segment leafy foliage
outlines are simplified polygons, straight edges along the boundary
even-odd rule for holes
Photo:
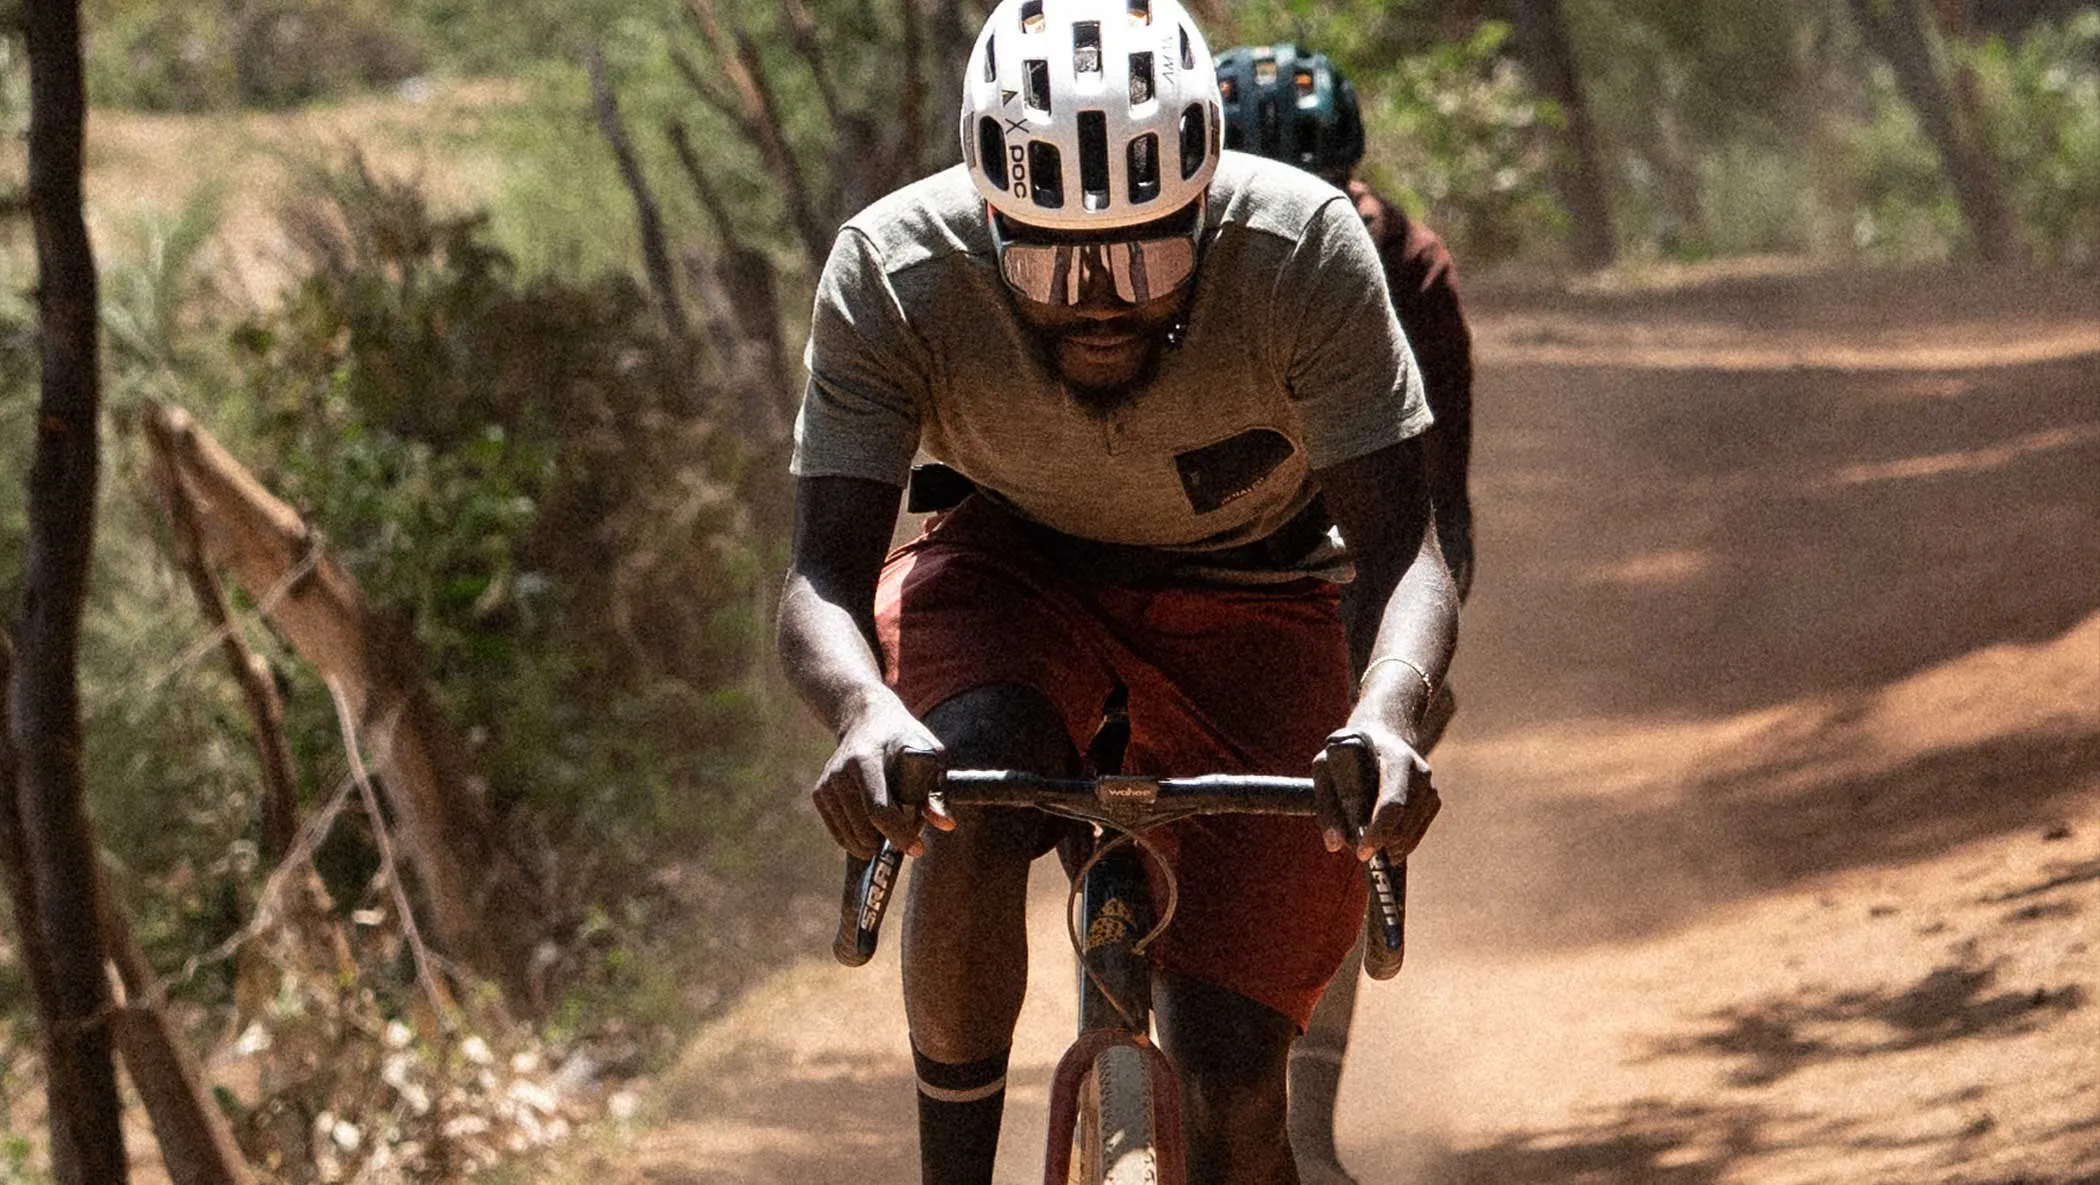
[[[694,842],[707,827],[711,785],[736,781],[754,732],[747,686],[758,640],[756,568],[732,491],[740,460],[736,445],[715,431],[687,382],[686,344],[665,339],[642,294],[623,276],[579,284],[543,278],[519,282],[509,257],[487,242],[482,218],[435,216],[415,189],[353,166],[324,176],[293,227],[306,279],[279,313],[251,319],[237,335],[239,361],[281,489],[324,525],[374,602],[411,619],[447,708],[465,726],[500,804],[531,808],[539,824],[564,834],[577,827],[612,845]]]
[[[89,85],[98,102],[150,110],[201,111],[246,106],[277,108],[397,82],[424,69],[424,52],[396,28],[385,5],[369,0],[342,3],[319,0],[237,0],[211,5],[158,3],[153,0],[89,0],[83,19],[95,35],[89,44]]]
[[[1367,148],[1359,175],[1432,225],[1464,263],[1480,264],[1548,250],[1567,220],[1551,199],[1546,178],[1562,116],[1554,104],[1535,93],[1509,55],[1509,24],[1492,19],[1461,28],[1436,20],[1427,4],[1331,5],[1299,0],[1263,0],[1233,7],[1230,35],[1234,42],[1257,44],[1289,40],[1328,54],[1355,84],[1366,120]],[[1212,48],[1222,50],[1231,43],[1216,37]]]
[[[2039,258],[2072,266],[2085,266],[2100,258],[2100,9],[2090,9],[2059,24],[2040,24],[2018,39],[1993,36],[1968,54],[1989,119],[1991,143],[2002,161],[2030,251]]]

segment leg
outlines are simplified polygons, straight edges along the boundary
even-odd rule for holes
[[[955,832],[928,832],[926,853],[914,866],[905,908],[902,941],[904,1000],[919,1074],[922,1181],[927,1185],[985,1185],[990,1182],[1003,1104],[1004,1067],[1026,982],[1025,900],[1029,865],[1039,850],[1043,817],[1031,811],[981,810],[963,814]],[[959,694],[928,713],[927,724],[947,747],[952,765],[1069,772],[1077,762],[1060,716],[1042,694],[1014,684],[995,684]]]
[[[1354,1185],[1354,1180],[1341,1166],[1335,1144],[1335,1112],[1338,1086],[1348,1045],[1360,974],[1361,947],[1360,940],[1319,1002],[1305,1033],[1292,1047],[1289,1062],[1289,1131],[1301,1178],[1308,1185]]]
[[[1296,1185],[1298,1180],[1286,1132],[1286,1068],[1295,1026],[1291,1018],[1226,989],[1166,971],[1159,976],[1157,1020],[1163,1048],[1175,1064],[1181,1083],[1191,1185]]]

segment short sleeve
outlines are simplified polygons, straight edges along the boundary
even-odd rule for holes
[[[1371,453],[1425,431],[1433,422],[1418,368],[1387,291],[1377,251],[1360,218],[1340,194],[1319,208],[1279,275],[1275,306],[1293,327],[1284,371],[1312,467],[1327,468]]]
[[[857,477],[903,486],[919,444],[922,408],[927,392],[926,349],[908,325],[874,244],[851,225],[838,234],[819,281],[805,358],[809,375],[796,425],[791,472],[801,477],[836,476]]]

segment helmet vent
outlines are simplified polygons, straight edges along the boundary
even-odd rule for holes
[[[1149,51],[1129,54],[1129,102],[1134,109],[1152,101],[1155,93],[1155,83],[1153,71],[1153,55]]]
[[[1281,120],[1275,96],[1271,94],[1263,94],[1256,103],[1256,134],[1258,141],[1258,151],[1265,155],[1283,151],[1286,147],[1283,142]]]
[[[1073,60],[1075,73],[1083,75],[1101,73],[1103,68],[1100,23],[1093,20],[1073,23]]]
[[[1210,135],[1203,124],[1203,105],[1199,103],[1191,103],[1182,108],[1182,181],[1189,181],[1198,169],[1203,167],[1203,154],[1210,145]]]
[[[1193,103],[1184,108],[1179,126],[1180,138],[1181,176],[1185,181],[1194,176],[1204,163],[1209,141],[1207,133],[1204,106]]]
[[[1007,188],[1006,170],[1007,166],[1004,140],[998,120],[990,116],[980,117],[978,125],[977,163],[992,186],[1002,190]]]
[[[1019,9],[1020,30],[1025,34],[1041,33],[1046,27],[1043,0],[1024,0]]]
[[[1158,137],[1149,133],[1134,139],[1129,143],[1127,153],[1128,189],[1132,203],[1144,203],[1157,198],[1161,190]]]
[[[1050,209],[1062,208],[1065,203],[1061,155],[1056,145],[1040,140],[1030,141],[1028,152],[1033,201],[1037,206]]]
[[[1080,175],[1083,205],[1090,210],[1106,209],[1110,201],[1106,114],[1097,110],[1079,112],[1077,124],[1080,159]]]
[[[1050,78],[1049,62],[1044,59],[1028,59],[1024,61],[1025,73],[1025,104],[1030,110],[1048,115],[1051,111]]]
[[[1128,16],[1128,22],[1131,27],[1148,27],[1151,23],[1151,7],[1150,0],[1128,0],[1126,8]]]
[[[1195,66],[1195,60],[1191,37],[1188,28],[1184,25],[1179,30],[1179,39],[1181,66],[1183,70],[1192,70]]]
[[[984,64],[982,73],[983,81],[988,82],[996,81],[997,73],[996,34],[987,36],[985,45]]]

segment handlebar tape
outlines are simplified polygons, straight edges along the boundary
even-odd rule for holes
[[[878,942],[880,925],[896,882],[903,854],[885,839],[873,860],[866,860],[847,855],[839,925],[832,949],[835,957],[841,964],[851,967],[863,966],[873,958]]]

